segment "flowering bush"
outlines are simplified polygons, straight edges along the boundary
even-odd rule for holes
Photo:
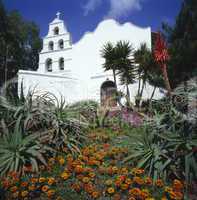
[[[137,168],[133,168],[129,165],[125,165],[123,166],[120,164],[124,157],[128,155],[128,149],[124,147],[117,147],[105,142],[100,141],[99,145],[94,143],[81,149],[81,154],[77,156],[73,156],[72,154],[68,154],[66,148],[60,156],[49,158],[47,167],[40,165],[41,172],[38,174],[29,174],[29,176],[20,177],[15,173],[10,173],[8,177],[2,179],[3,188],[8,192],[6,194],[8,199],[34,199],[38,197],[41,199],[67,199],[70,193],[71,199],[77,198],[82,199],[107,199],[120,200],[124,199],[135,200],[146,200],[159,199],[164,200],[170,199],[179,200],[183,199],[183,183],[178,180],[174,180],[171,185],[166,185],[161,178],[154,180],[150,177],[146,176],[146,172],[142,169]]]

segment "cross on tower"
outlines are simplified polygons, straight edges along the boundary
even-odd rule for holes
[[[59,12],[58,11],[56,15],[58,20],[59,18],[60,20],[60,17],[61,13]]]

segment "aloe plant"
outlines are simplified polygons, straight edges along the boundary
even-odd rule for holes
[[[47,150],[48,151],[52,151],[52,149],[42,144],[39,140],[39,135],[35,134],[26,135],[24,134],[20,125],[20,117],[17,121],[13,132],[11,132],[10,133],[8,129],[4,129],[4,133],[3,133],[1,138],[0,139],[0,175],[4,175],[11,171],[15,171],[21,173],[19,174],[24,173],[24,167],[27,165],[31,165],[32,169],[32,171],[38,171],[38,167],[39,163],[46,165],[46,162],[44,156]]]

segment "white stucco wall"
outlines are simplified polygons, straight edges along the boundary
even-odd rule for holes
[[[57,95],[62,94],[69,103],[71,102],[88,99],[100,100],[100,85],[107,79],[114,81],[111,72],[104,72],[102,65],[103,65],[104,61],[101,57],[101,50],[104,44],[110,41],[110,42],[115,43],[120,40],[125,40],[130,42],[135,49],[139,47],[141,43],[146,43],[149,48],[151,48],[151,31],[150,27],[146,28],[140,28],[130,23],[120,24],[113,20],[104,20],[98,24],[97,28],[92,32],[85,33],[83,37],[76,43],[71,46],[69,38],[70,36],[66,28],[63,27],[61,22],[61,26],[67,33],[62,32],[62,35],[67,43],[66,49],[62,51],[56,49],[52,52],[48,52],[47,47],[47,43],[53,38],[56,44],[61,37],[61,35],[54,38],[49,35],[53,33],[53,28],[49,27],[49,32],[44,41],[44,48],[40,55],[40,64],[38,72],[19,71],[19,83],[23,80],[26,94],[30,87],[32,88],[36,86],[38,91],[49,91]],[[49,57],[53,57],[54,62],[53,67],[53,72],[46,72],[45,67],[45,60]],[[65,57],[65,71],[59,71],[58,66],[58,61],[59,57]],[[130,86],[130,89],[132,101],[137,92],[137,83]],[[150,97],[153,89],[151,86],[146,86],[144,93],[144,98]],[[158,98],[162,95],[157,90],[154,97]],[[122,91],[124,91],[125,87],[119,86]]]

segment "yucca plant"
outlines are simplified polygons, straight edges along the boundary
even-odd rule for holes
[[[77,116],[77,110],[76,110],[72,107],[66,104],[66,103],[63,97],[60,98],[60,100],[55,96],[51,94],[44,98],[47,100],[49,111],[48,119],[51,123],[50,129],[49,129],[48,133],[51,137],[48,141],[57,149],[61,149],[65,147],[67,147],[71,153],[75,154],[76,153],[80,153],[80,148],[83,144],[86,138],[85,137],[84,131],[88,124],[79,120]]]
[[[26,165],[30,165],[32,167],[32,171],[38,171],[39,169],[39,163],[46,165],[45,156],[46,151],[53,151],[53,150],[45,145],[41,144],[39,140],[39,135],[35,134],[24,134],[20,125],[20,121],[21,119],[19,118],[16,123],[13,131],[10,131],[6,128],[4,128],[4,131],[1,138],[0,139],[0,172],[1,176],[6,174],[9,172],[14,171],[18,172],[21,174],[25,173],[24,172],[24,168]]]
[[[168,178],[167,177],[169,164],[171,164],[172,160],[168,155],[165,147],[165,143],[161,143],[161,139],[157,137],[146,128],[148,127],[144,127],[142,130],[141,134],[132,136],[132,139],[130,145],[129,143],[130,151],[133,153],[123,160],[123,163],[128,162],[132,163],[136,163],[137,167],[142,168],[143,168],[147,171],[149,176],[152,176],[154,180],[155,180],[160,177],[164,179]]]

